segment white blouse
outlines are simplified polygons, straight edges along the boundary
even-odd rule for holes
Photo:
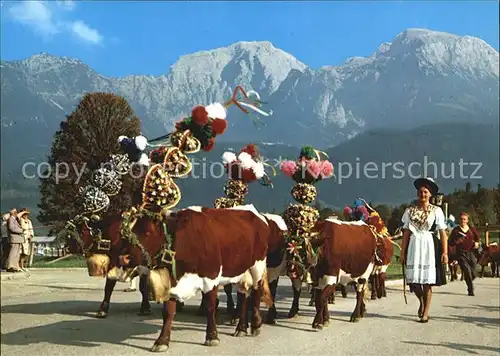
[[[447,230],[447,225],[445,219],[444,214],[442,210],[439,206],[429,205],[429,210],[427,214],[427,219],[425,216],[425,212],[420,208],[416,206],[412,206],[407,208],[404,213],[402,219],[404,229],[410,229],[413,233],[417,232],[429,231],[435,221],[437,230]]]

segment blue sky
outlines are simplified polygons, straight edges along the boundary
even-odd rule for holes
[[[402,1],[378,2],[271,2],[267,1],[247,2],[178,2],[62,1],[28,2],[1,1],[2,10],[1,37],[1,60],[23,59],[40,52],[79,58],[104,76],[121,76],[132,74],[166,74],[170,65],[184,54],[226,46],[238,41],[269,40],[277,47],[292,54],[306,64],[314,68],[324,65],[336,65],[353,56],[367,56],[374,52],[380,43],[390,41],[399,33],[408,28],[423,28],[479,37],[498,50],[498,3],[473,1],[416,2]]]

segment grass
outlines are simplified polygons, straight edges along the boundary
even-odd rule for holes
[[[47,263],[54,260],[58,257],[40,256],[34,256],[32,268],[86,268],[86,263],[85,259],[81,256],[72,256],[60,261],[50,264]]]

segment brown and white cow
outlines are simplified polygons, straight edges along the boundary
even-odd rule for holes
[[[316,315],[312,324],[313,329],[321,329],[329,324],[329,317],[327,300],[336,282],[345,286],[355,281],[357,297],[356,306],[351,316],[351,322],[359,321],[365,314],[366,310],[364,299],[364,295],[367,285],[367,281],[373,270],[375,262],[376,238],[368,225],[363,222],[346,222],[335,219],[327,219],[317,223],[314,230],[321,234],[313,243],[319,247],[317,264],[310,270],[315,286],[318,290],[315,294],[315,301]]]
[[[153,346],[153,351],[165,351],[169,347],[172,323],[176,310],[176,300],[183,302],[192,297],[199,291],[205,292],[208,310],[205,345],[212,346],[218,345],[219,341],[215,320],[215,311],[218,286],[233,283],[239,286],[240,291],[253,295],[253,310],[251,324],[252,335],[259,335],[262,323],[260,308],[261,300],[269,306],[272,304],[267,279],[266,261],[270,228],[265,218],[257,212],[252,204],[228,209],[218,209],[199,207],[192,207],[167,215],[167,230],[173,238],[172,250],[176,252],[171,264],[166,265],[171,285],[165,288],[163,311],[163,326],[160,334]],[[148,264],[146,257],[161,255],[165,238],[161,223],[147,219],[141,219],[136,222],[141,225],[142,234],[137,236],[139,245],[125,242],[122,246],[123,255],[119,259],[121,265],[114,266],[108,275],[119,275],[116,271],[121,267],[127,268]],[[246,313],[242,313],[234,335],[242,336],[247,334],[248,324]],[[246,311],[247,298],[243,298],[241,310]]]
[[[491,263],[492,277],[499,277],[500,273],[499,274],[500,266],[500,246],[496,243],[492,243],[484,247],[479,259],[478,263],[481,267],[481,277],[485,276],[484,275],[484,270],[486,266]]]

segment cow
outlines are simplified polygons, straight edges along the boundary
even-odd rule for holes
[[[484,270],[487,265],[491,262],[492,277],[499,277],[500,263],[500,247],[496,242],[484,247],[479,259],[478,263],[481,267],[481,277],[485,276],[484,275]]]
[[[118,215],[108,217],[100,221],[93,222],[90,227],[88,218],[77,218],[70,222],[67,227],[72,233],[66,244],[71,254],[81,254],[85,256],[94,255],[97,260],[103,255],[107,255],[118,254],[121,241],[120,233],[121,217]],[[106,318],[109,312],[111,295],[117,283],[116,279],[106,278],[104,293],[104,298],[96,314],[96,318]],[[151,315],[151,308],[148,296],[147,285],[147,276],[140,276],[139,288],[142,298],[140,309],[138,314],[142,316]],[[107,267],[101,263],[102,270],[97,270],[89,263],[89,275],[92,276],[96,275],[101,276]]]
[[[112,261],[108,276],[119,276],[121,270],[142,266],[151,267],[155,266],[163,271],[165,286],[161,290],[165,293],[156,300],[163,300],[163,327],[152,348],[154,352],[166,351],[169,347],[172,323],[176,310],[176,300],[183,302],[201,291],[206,294],[207,310],[207,323],[205,345],[214,346],[220,344],[215,321],[215,309],[218,286],[233,283],[238,285],[239,289],[247,295],[252,294],[253,302],[251,333],[255,336],[260,334],[262,323],[260,312],[260,304],[262,300],[268,306],[272,305],[267,276],[266,261],[270,229],[266,219],[256,211],[252,204],[228,209],[217,209],[201,207],[191,207],[174,212],[163,212],[168,236],[164,232],[162,222],[147,218],[138,219],[134,227],[141,225],[142,234],[131,240],[124,240],[122,244],[122,252],[117,261]],[[234,336],[242,336],[247,334],[248,324],[246,313],[241,312]],[[247,298],[243,298],[241,310],[246,311]],[[171,250],[165,248],[165,241],[171,241]],[[160,260],[166,262],[161,265]]]
[[[375,264],[377,243],[375,235],[367,224],[361,221],[347,222],[336,219],[326,219],[317,222],[313,230],[319,233],[319,237],[313,240],[313,247],[318,247],[318,261],[311,269],[311,275],[314,282],[314,286],[317,290],[315,294],[315,305],[316,313],[312,325],[312,329],[321,330],[329,324],[329,317],[327,300],[335,284],[339,283],[345,286],[352,282],[356,282],[356,306],[349,321],[356,322],[366,314],[366,307],[364,301],[364,294],[367,287],[367,280],[372,273]]]

